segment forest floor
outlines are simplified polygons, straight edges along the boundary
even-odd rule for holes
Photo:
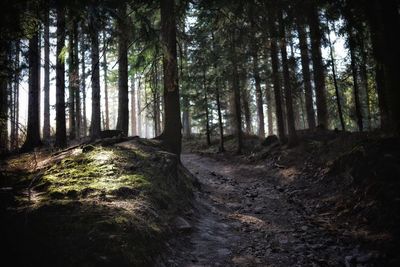
[[[4,246],[0,252],[1,260],[9,266],[150,266],[164,248],[164,243],[174,231],[173,227],[176,214],[187,205],[192,197],[192,182],[182,172],[175,155],[163,151],[159,146],[157,141],[135,138],[127,141],[111,138],[100,140],[94,143],[74,146],[64,150],[53,152],[44,147],[35,152],[14,155],[0,161],[0,239]]]
[[[165,261],[167,266],[354,266],[399,266],[398,243],[399,193],[399,140],[377,136],[328,133],[307,133],[302,138],[302,144],[296,148],[290,149],[279,146],[275,141],[262,146],[256,138],[247,137],[247,151],[240,156],[229,153],[216,153],[216,147],[199,146],[198,140],[189,144],[190,150],[197,152],[182,155],[182,162],[199,181],[201,189],[195,193],[194,208],[186,212],[186,218],[193,227],[192,232],[180,236],[169,243],[169,255]]]

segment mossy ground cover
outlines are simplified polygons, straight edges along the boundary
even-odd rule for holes
[[[162,250],[164,241],[172,231],[168,225],[180,207],[184,207],[190,195],[190,182],[178,173],[176,158],[172,155],[161,151],[156,147],[150,147],[137,141],[130,141],[136,149],[112,146],[105,147],[97,146],[92,147],[85,152],[85,148],[77,148],[71,153],[36,170],[24,168],[29,160],[18,162],[17,158],[8,161],[8,166],[3,165],[3,173],[0,184],[2,188],[9,188],[7,194],[12,194],[11,199],[1,207],[2,222],[1,231],[3,244],[7,244],[7,249],[3,252],[6,259],[10,259],[14,266],[149,266],[154,260],[156,255]],[[30,195],[26,190],[30,187]]]

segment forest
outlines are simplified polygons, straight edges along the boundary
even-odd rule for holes
[[[399,266],[400,224],[400,49],[400,2],[396,0],[234,0],[96,0],[3,0],[0,5],[0,236],[5,247],[0,254],[7,266],[355,266]]]

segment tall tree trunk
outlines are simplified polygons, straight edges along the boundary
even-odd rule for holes
[[[126,35],[126,13],[125,8],[121,8],[119,12],[119,17],[117,21],[118,29],[118,56],[119,60],[118,77],[118,114],[117,129],[122,131],[126,136],[128,135],[129,125],[129,110],[128,83],[128,41]]]
[[[268,134],[269,136],[273,135],[274,132],[273,131],[274,126],[273,119],[273,103],[272,98],[270,85],[266,84],[265,94],[266,96],[267,108],[267,112],[268,130]]]
[[[75,60],[74,49],[74,28],[76,27],[76,23],[74,18],[69,18],[71,22],[69,29],[69,40],[68,45],[69,55],[68,59],[69,89],[68,107],[69,109],[69,139],[74,140],[76,136],[76,123],[75,102],[76,97],[75,94],[77,93],[76,86],[77,81],[76,80],[77,72],[74,60]],[[69,15],[72,17],[72,14]]]
[[[209,118],[208,101],[208,95],[206,81],[206,72],[204,68],[203,71],[203,84],[205,108],[206,122],[206,137],[207,145],[209,146],[211,145],[210,130]]]
[[[137,117],[136,104],[135,85],[135,79],[133,75],[131,77],[131,132],[132,136],[136,136],[137,134]]]
[[[284,26],[283,15],[280,11],[279,18],[279,34],[281,38],[280,46],[282,62],[283,76],[284,80],[285,100],[287,118],[288,132],[288,145],[293,146],[297,145],[298,141],[297,133],[296,133],[294,117],[293,104],[292,88],[291,86],[290,75],[287,52],[286,47],[287,47],[285,25]]]
[[[184,59],[188,58],[187,57],[187,45],[185,42],[183,45],[183,49],[180,49],[180,80],[182,96],[182,120],[183,132],[184,136],[188,139],[191,137],[191,132],[190,111],[190,106],[189,97],[187,93],[188,88],[187,87],[187,74],[185,73],[187,70],[187,64],[184,64]],[[183,29],[184,31],[184,26]]]
[[[392,36],[399,36],[399,23],[398,4],[396,0],[390,0],[384,1],[372,0],[366,7],[369,23],[371,30],[371,36],[373,47],[373,51],[376,62],[376,82],[379,101],[381,120],[381,126],[383,130],[400,134],[400,105],[397,103],[400,98],[400,94],[398,89],[400,86],[400,76],[398,73],[398,63],[400,60],[399,49],[399,41]]]
[[[75,89],[74,87],[75,95],[75,106],[76,126],[75,124],[76,132],[76,137],[79,138],[81,137],[81,126],[82,118],[81,107],[80,86],[79,65],[79,51],[78,44],[79,40],[78,31],[78,26],[76,21],[75,24],[73,28],[74,46],[73,50],[74,62],[74,83]]]
[[[331,65],[332,71],[333,79],[335,90],[336,99],[339,117],[341,125],[342,130],[345,131],[345,126],[342,109],[341,100],[338,83],[337,81],[337,77],[335,64],[334,49],[331,41],[330,34],[328,34],[328,42],[330,50]]]
[[[166,146],[169,151],[178,155],[179,156],[181,152],[181,124],[180,111],[178,78],[177,61],[176,38],[175,7],[174,8],[175,2],[172,0],[161,0],[161,35],[164,48],[163,50],[164,54],[163,58],[164,88],[165,117],[163,137]]]
[[[13,92],[13,120],[11,126],[11,130],[12,130],[10,139],[11,143],[10,145],[12,150],[18,149],[19,145],[19,141],[18,143],[19,135],[19,90],[20,68],[20,41],[18,40],[16,41],[15,42],[15,52],[14,69]]]
[[[137,107],[138,111],[137,115],[138,127],[138,135],[141,136],[142,136],[142,116],[141,99],[141,90],[142,82],[141,84],[142,78],[140,75],[138,78],[137,96]]]
[[[240,87],[242,90],[241,95],[243,108],[246,126],[245,130],[247,135],[251,134],[252,130],[251,119],[250,105],[249,100],[249,92],[247,86],[246,76],[244,70],[242,70],[242,72],[240,76],[241,80],[241,84]]]
[[[325,128],[329,127],[327,104],[326,94],[325,75],[324,65],[322,56],[321,47],[322,34],[320,26],[320,22],[318,9],[316,4],[316,0],[313,0],[310,9],[309,21],[310,29],[311,43],[312,55],[314,78],[315,87],[316,95],[318,126]]]
[[[219,152],[223,152],[225,151],[224,144],[224,134],[222,116],[221,110],[220,93],[220,84],[218,79],[217,84],[216,93],[217,111],[218,115],[219,131],[220,136],[219,147]]]
[[[349,46],[351,61],[351,67],[353,79],[353,89],[354,95],[355,109],[358,128],[361,133],[363,130],[363,122],[362,113],[359,94],[358,72],[356,61],[357,60],[355,52],[355,42],[354,37],[353,28],[351,25],[347,25],[347,29],[349,41]],[[350,23],[349,20],[348,23]]]
[[[83,122],[82,128],[83,132],[83,136],[87,136],[88,130],[87,124],[86,105],[86,65],[85,60],[86,62],[85,51],[85,36],[82,36],[81,46],[82,68],[82,80],[81,84],[82,84],[81,88],[82,92],[82,124]],[[83,33],[82,31],[82,35],[84,35]]]
[[[361,42],[360,47],[361,56],[360,71],[361,85],[364,90],[365,98],[365,112],[367,116],[367,126],[370,131],[372,128],[372,124],[371,126],[372,120],[371,115],[370,98],[370,94],[368,77],[367,64],[368,59],[367,58],[367,54],[365,44],[364,36],[363,35],[360,39]]]
[[[49,18],[49,14],[47,9],[45,16],[44,27],[44,89],[43,87],[44,95],[44,104],[43,137],[46,140],[50,138],[50,55],[50,49]]]
[[[254,19],[254,12],[253,5],[250,6],[249,16],[251,31],[251,53],[253,64],[253,76],[255,84],[256,96],[256,100],[258,120],[258,136],[264,139],[265,135],[264,113],[263,106],[263,97],[261,87],[261,80],[260,76],[259,71],[258,45],[256,41],[256,27]]]
[[[99,45],[97,23],[93,15],[90,19],[89,26],[91,45],[91,55],[92,75],[91,79],[92,85],[92,110],[90,132],[91,130],[91,139],[94,140],[100,138],[101,126],[101,121],[100,98],[100,80],[99,57]]]
[[[28,111],[28,117],[27,136],[25,142],[22,147],[22,151],[27,151],[31,150],[36,147],[41,145],[40,134],[40,112],[39,108],[40,96],[39,65],[39,44],[38,35],[36,32],[29,41],[29,88]]]
[[[66,147],[67,143],[66,127],[65,98],[65,64],[63,56],[61,56],[62,51],[65,45],[65,10],[63,6],[57,6],[57,52],[56,75],[56,138],[55,145],[59,147]]]
[[[236,45],[237,41],[235,37],[235,28],[232,32],[231,48],[232,72],[232,82],[234,101],[234,110],[235,132],[237,139],[237,153],[241,154],[243,145],[242,136],[242,127],[241,104],[241,99],[239,77],[237,62]]]
[[[307,118],[308,126],[311,129],[315,128],[316,125],[315,120],[315,112],[313,102],[313,95],[311,81],[310,63],[309,52],[307,41],[307,34],[305,28],[305,24],[300,21],[297,25],[301,55],[302,72],[305,95],[305,102]]]
[[[108,66],[106,48],[107,44],[106,37],[106,33],[104,30],[103,35],[103,50],[104,48],[103,55],[103,66],[104,86],[104,91],[105,111],[105,128],[106,130],[110,129],[109,108],[108,86]]]
[[[0,39],[0,154],[8,152],[8,129],[7,125],[8,117],[8,86],[9,72],[6,67],[9,64],[8,59],[8,50],[9,43],[5,40]]]
[[[278,36],[275,23],[275,16],[271,15],[274,13],[271,13],[268,22],[269,30],[271,37],[270,41],[271,59],[272,71],[274,91],[275,100],[276,120],[278,131],[278,136],[282,143],[285,139],[285,129],[283,117],[282,103],[281,90],[281,84],[279,74],[279,64],[278,51],[277,40]]]

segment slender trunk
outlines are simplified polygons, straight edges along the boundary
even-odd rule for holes
[[[90,128],[91,132],[91,139],[94,140],[100,138],[101,126],[101,122],[100,99],[100,81],[99,58],[99,45],[97,25],[94,17],[91,17],[89,24],[90,29],[91,49],[91,55],[92,75],[91,79],[92,85],[92,107],[91,124]]]
[[[266,86],[265,92],[266,97],[267,107],[267,112],[268,130],[268,135],[270,136],[274,134],[273,130],[274,126],[273,119],[273,104],[272,100],[271,89],[269,85],[267,83]]]
[[[165,46],[163,60],[164,86],[164,101],[165,117],[163,137],[167,148],[170,152],[177,154],[179,156],[181,152],[181,129],[180,106],[177,63],[176,36],[175,9],[175,2],[172,0],[161,0],[161,31],[162,41]]]
[[[131,132],[132,136],[136,136],[137,134],[137,117],[136,104],[135,85],[135,79],[133,75],[131,77]]]
[[[209,118],[208,101],[208,95],[206,81],[206,72],[204,68],[203,73],[203,81],[204,99],[205,110],[206,120],[206,135],[207,145],[210,146],[211,144],[210,131]]]
[[[261,87],[261,79],[259,74],[258,65],[258,55],[257,50],[253,52],[253,73],[255,84],[256,93],[257,111],[259,125],[258,126],[258,135],[262,138],[266,137],[265,136],[265,131],[264,116],[263,103],[263,99]]]
[[[279,29],[281,40],[280,46],[282,62],[283,76],[284,80],[285,100],[287,118],[288,132],[288,145],[293,146],[297,145],[298,141],[297,133],[296,133],[294,117],[293,104],[292,88],[291,86],[290,75],[287,52],[286,47],[287,46],[286,39],[286,33],[283,18],[282,12],[280,12],[279,19]]]
[[[258,120],[258,136],[264,139],[265,135],[264,113],[263,106],[263,97],[261,87],[261,80],[260,76],[259,71],[258,45],[255,37],[256,35],[256,27],[254,19],[254,12],[253,5],[250,6],[249,16],[251,31],[251,54],[253,62],[253,76],[255,84],[256,96],[256,100]]]
[[[103,50],[104,48],[103,55],[103,66],[104,86],[104,91],[105,111],[105,128],[106,130],[110,129],[109,108],[108,88],[108,66],[106,48],[107,44],[106,39],[106,33],[104,30],[103,35]]]
[[[19,121],[18,117],[19,103],[19,75],[20,61],[19,57],[20,51],[20,41],[18,40],[16,41],[15,42],[14,58],[13,67],[14,73],[12,83],[12,100],[11,105],[12,103],[11,118],[11,123],[10,146],[10,150],[14,150],[18,148],[18,138],[19,124],[18,126]]]
[[[268,24],[271,37],[270,43],[271,42],[270,48],[271,46],[271,59],[272,71],[274,91],[275,101],[276,116],[276,120],[278,131],[278,136],[282,143],[285,139],[285,129],[283,117],[282,103],[281,90],[281,84],[279,74],[279,61],[278,54],[277,39],[276,41],[277,36],[277,32],[275,22],[275,16],[270,15]]]
[[[57,52],[56,75],[56,138],[55,145],[59,147],[66,147],[67,143],[66,127],[65,100],[65,65],[64,58],[60,55],[65,45],[65,12],[64,7],[58,5],[57,10]]]
[[[328,34],[328,42],[330,50],[331,65],[333,78],[334,85],[335,89],[336,99],[339,117],[341,125],[343,131],[345,131],[345,126],[342,109],[341,100],[337,78],[336,72],[335,61],[334,52],[330,36],[330,34]]]
[[[137,104],[138,112],[137,116],[138,124],[138,135],[141,136],[142,136],[142,117],[141,100],[141,81],[142,77],[140,75],[138,79],[137,96]]]
[[[187,46],[185,43],[183,44],[184,48],[179,51],[181,51],[180,58],[180,73],[182,96],[182,106],[183,108],[182,113],[182,117],[183,133],[184,135],[188,140],[191,136],[190,113],[190,106],[189,97],[187,94],[187,78],[184,67],[184,59],[187,58]],[[187,67],[187,64],[185,64],[185,67]]]
[[[71,21],[69,29],[69,37],[68,48],[69,52],[68,63],[69,87],[69,97],[68,101],[69,115],[69,139],[74,141],[76,133],[76,122],[75,107],[76,81],[76,68],[74,60],[75,60],[74,49],[74,28],[76,27],[76,23],[73,18],[70,18]]]
[[[50,45],[49,22],[49,15],[48,10],[45,15],[44,30],[44,89],[43,87],[44,95],[44,104],[43,137],[45,140],[50,138],[50,55]]]
[[[313,102],[313,97],[311,81],[310,63],[309,52],[307,41],[307,35],[304,24],[300,22],[297,25],[301,55],[302,72],[305,95],[305,102],[307,118],[308,126],[311,130],[316,127],[315,118],[315,112]]]
[[[129,108],[128,85],[128,41],[126,35],[126,17],[127,15],[125,9],[121,9],[119,12],[119,17],[117,21],[118,27],[118,55],[119,59],[118,78],[118,119],[116,128],[120,130],[127,136],[129,127]]]
[[[242,92],[241,97],[242,95],[242,101],[244,114],[246,126],[246,134],[250,135],[252,130],[251,123],[251,117],[249,99],[249,93],[247,88],[246,79],[246,74],[245,76],[243,72],[241,76],[240,74],[241,80],[241,86]]]
[[[74,83],[75,89],[74,87],[75,95],[75,111],[76,121],[75,119],[76,125],[75,124],[76,133],[76,137],[80,138],[81,136],[81,120],[82,122],[81,107],[80,86],[79,65],[79,53],[78,44],[79,40],[78,31],[78,26],[75,21],[74,29],[73,27],[74,34],[73,32],[74,42],[73,54],[74,56]]]
[[[17,40],[16,45],[16,52],[15,69],[17,70],[14,82],[15,102],[15,121],[14,125],[15,129],[15,138],[14,142],[15,146],[14,147],[16,150],[19,146],[19,92],[20,68],[20,42],[21,41]]]
[[[367,116],[367,126],[370,131],[372,128],[371,122],[372,123],[371,115],[370,98],[369,83],[368,79],[367,62],[367,54],[365,46],[365,42],[362,37],[361,39],[360,37],[361,44],[360,48],[361,52],[361,56],[360,75],[362,87],[364,90],[365,98],[365,102],[366,104],[365,109]]]
[[[223,152],[225,151],[224,144],[224,136],[223,125],[221,109],[220,96],[220,90],[219,86],[220,86],[219,82],[217,82],[216,95],[217,109],[218,115],[219,131],[220,137],[219,148],[219,152]]]
[[[311,42],[312,56],[314,77],[315,89],[316,93],[317,113],[318,123],[319,127],[326,128],[329,126],[326,95],[325,74],[324,65],[322,56],[321,47],[322,34],[320,26],[320,22],[318,9],[314,0],[310,8],[310,14],[309,19]]]
[[[356,59],[355,48],[355,43],[353,29],[350,25],[347,25],[347,29],[349,37],[349,45],[351,61],[351,66],[353,79],[353,83],[354,97],[356,116],[358,128],[361,133],[363,130],[363,123],[361,107],[359,95],[358,71],[358,69],[356,63],[357,57]]]
[[[29,88],[28,111],[27,136],[24,144],[21,150],[28,151],[33,149],[36,147],[41,145],[40,134],[40,115],[39,104],[40,98],[39,63],[39,42],[38,35],[36,32],[29,41]]]
[[[231,51],[232,69],[233,67],[232,74],[232,82],[234,101],[234,110],[235,128],[235,132],[237,139],[237,153],[241,154],[243,145],[242,142],[242,129],[241,102],[241,98],[239,80],[239,76],[237,63],[236,44],[236,40],[235,35],[233,29],[231,44]]]
[[[82,94],[82,123],[83,137],[87,136],[88,129],[87,128],[87,124],[86,105],[86,65],[85,60],[86,62],[85,53],[85,46],[84,39],[85,41],[85,36],[82,36],[81,47],[81,54],[82,66],[81,64],[82,70],[81,88]],[[83,31],[82,34],[83,35]]]
[[[7,125],[8,117],[8,88],[9,71],[7,70],[6,66],[8,66],[8,50],[9,43],[4,40],[0,40],[0,154],[8,152],[8,129]]]

